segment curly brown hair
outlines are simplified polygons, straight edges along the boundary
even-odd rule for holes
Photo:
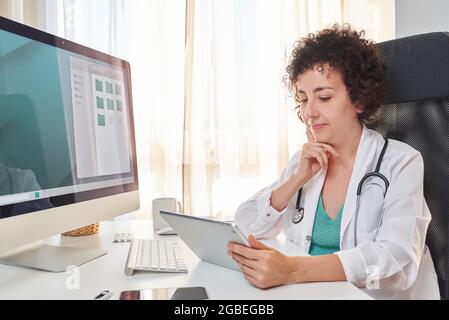
[[[359,121],[365,123],[374,120],[373,116],[382,104],[387,94],[387,88],[385,76],[385,66],[384,57],[374,42],[363,38],[365,31],[355,32],[347,23],[341,26],[334,24],[331,28],[327,28],[315,34],[309,34],[295,43],[289,64],[286,69],[287,73],[286,80],[290,91],[295,94],[295,100],[299,105],[299,98],[295,89],[297,77],[307,70],[327,64],[332,68],[340,72],[352,103],[360,104],[363,108],[363,112],[359,114]]]

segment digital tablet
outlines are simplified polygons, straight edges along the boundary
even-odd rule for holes
[[[219,221],[165,211],[160,211],[161,216],[177,233],[186,244],[195,254],[200,260],[231,269],[240,271],[239,267],[236,263],[227,253],[227,246],[228,242],[234,242],[249,246],[250,245],[247,239],[237,226],[232,223],[228,222]]]

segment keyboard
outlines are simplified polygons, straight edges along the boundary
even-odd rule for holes
[[[188,272],[187,268],[184,262],[180,245],[177,241],[169,240],[161,240],[155,239],[151,240],[147,239],[134,239],[131,243],[125,268],[125,275],[132,275],[136,271],[162,272],[173,273],[183,273]]]

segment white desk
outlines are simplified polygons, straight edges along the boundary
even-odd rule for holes
[[[205,286],[210,299],[236,300],[241,299],[369,299],[372,298],[348,282],[297,284],[289,285],[263,290],[254,287],[248,283],[241,273],[200,261],[184,243],[182,245],[184,257],[189,270],[188,274],[146,273],[139,273],[129,277],[124,275],[124,268],[128,252],[129,243],[112,243],[116,232],[132,232],[135,238],[151,238],[155,236],[152,229],[151,220],[134,220],[132,221],[110,221],[101,223],[99,234],[80,238],[71,238],[56,236],[46,240],[47,244],[57,244],[76,247],[96,247],[106,249],[109,253],[82,266],[76,271],[71,271],[67,273],[51,273],[0,265],[0,299],[91,299],[103,290],[108,289],[114,292],[112,299],[118,299],[121,291],[126,290],[149,288],[191,286]],[[288,242],[278,245],[272,242],[267,244],[277,247],[286,254],[294,254],[295,246]],[[164,240],[175,236],[163,236]]]

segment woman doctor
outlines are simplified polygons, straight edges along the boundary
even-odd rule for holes
[[[376,298],[439,299],[437,280],[430,255],[425,244],[426,233],[431,216],[423,195],[423,161],[419,152],[406,144],[390,139],[387,144],[382,135],[367,128],[365,124],[379,108],[386,93],[384,60],[375,43],[362,38],[364,33],[351,30],[349,26],[334,26],[301,39],[295,47],[287,70],[290,87],[294,90],[300,119],[305,123],[308,141],[292,158],[278,179],[272,184],[241,204],[236,213],[235,222],[245,234],[249,234],[251,248],[233,243],[228,243],[228,253],[239,265],[246,279],[256,287],[265,288],[291,283],[323,281],[349,281]],[[275,238],[283,230],[288,238],[304,252],[302,256],[287,256],[259,242],[256,238]]]

